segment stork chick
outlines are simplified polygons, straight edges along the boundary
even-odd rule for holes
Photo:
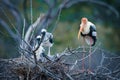
[[[44,39],[42,43],[43,48],[44,47],[48,47],[48,57],[52,57],[52,55],[50,53],[50,49],[53,45],[53,37],[52,33],[46,32],[45,35]]]
[[[40,61],[45,62],[45,57],[44,59],[43,55],[45,51],[45,50],[41,44],[42,44],[42,38],[44,38],[44,34],[40,35],[39,34],[36,38],[36,41],[34,49],[35,49],[36,57],[37,61],[42,60]]]
[[[52,33],[47,32],[46,29],[43,29],[41,30],[41,35],[38,35],[36,39],[37,39],[38,44],[40,44],[40,47],[39,48],[40,48],[40,50],[42,49],[42,52],[44,48],[43,47],[48,47],[48,54],[46,55],[46,54],[41,53],[43,54],[43,57],[45,55],[45,57],[47,57],[51,59],[53,56],[50,54],[50,48],[53,46],[53,36]],[[37,51],[39,51],[40,52],[39,49]],[[41,36],[43,36],[43,38]],[[40,43],[41,43],[41,44]],[[42,48],[43,48],[43,49]],[[45,50],[44,51],[45,51]],[[39,55],[38,56],[39,56]]]
[[[78,40],[80,38],[80,34],[83,38],[85,43],[86,40],[86,43],[90,46],[90,50],[89,51],[91,56],[91,45],[92,46],[94,46],[96,42],[97,39],[96,38],[97,34],[96,29],[96,27],[92,22],[88,21],[88,19],[84,17],[84,18],[81,19],[80,30],[79,28],[78,36]],[[89,57],[89,63],[90,65],[91,63],[91,57],[90,55]],[[83,47],[83,51],[85,51],[85,47]],[[89,68],[90,68],[90,66],[89,64]],[[84,58],[84,55],[83,56]]]

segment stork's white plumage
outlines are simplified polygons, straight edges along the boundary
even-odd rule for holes
[[[40,61],[45,62],[45,59],[42,55],[43,52],[44,54],[45,50],[41,45],[36,52],[36,55],[37,61],[42,60]]]
[[[52,33],[47,32],[46,31],[45,36],[41,45],[44,47],[48,47],[48,57],[52,57],[52,55],[50,53],[50,49],[53,45],[53,37]]]
[[[41,32],[41,34],[36,37],[36,41],[37,39],[36,43],[37,41],[36,47],[39,46],[38,50],[36,52],[36,56],[39,56],[36,58],[40,59],[41,58],[41,61],[45,61],[44,58],[45,56],[51,59],[52,55],[50,53],[50,49],[53,45],[53,37],[52,33],[47,32],[47,30],[46,29],[42,29]],[[45,52],[44,47],[48,47],[48,54],[47,55],[43,52]],[[42,55],[43,56],[41,56],[41,55]]]
[[[46,52],[45,51],[44,47],[40,45],[40,41],[42,37],[43,36],[39,35],[36,37],[35,47],[34,45],[34,51],[37,47],[38,49],[34,52],[36,53],[36,57],[37,61],[41,60],[43,63],[45,61],[44,56],[43,58],[42,53]],[[33,56],[32,55],[32,57],[33,57]]]
[[[89,19],[85,18],[82,18],[81,21],[80,28],[78,34],[78,40],[80,38],[80,34],[81,35],[87,44],[90,45],[90,51],[89,49],[90,54],[89,59],[89,68],[90,70],[91,58],[91,46],[94,46],[96,42],[97,38],[96,40],[97,33],[96,30],[96,26],[91,22],[87,20]],[[84,68],[84,60],[83,62],[83,70]],[[83,48],[83,51],[85,51],[85,48]],[[84,58],[84,53],[83,56]]]
[[[78,40],[80,37],[80,35],[84,38],[87,44],[93,46],[95,45],[97,39],[96,38],[97,34],[96,30],[96,26],[91,22],[87,20],[89,19],[85,18],[82,18],[81,20],[80,29],[78,35]]]

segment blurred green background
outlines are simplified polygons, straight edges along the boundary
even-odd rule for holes
[[[71,48],[76,48],[79,46],[81,46],[82,41],[77,39],[77,35],[79,28],[80,21],[82,17],[87,17],[89,21],[93,22],[96,25],[98,34],[98,38],[96,46],[100,43],[101,44],[100,47],[113,53],[115,53],[119,55],[120,51],[120,13],[120,0],[97,0],[103,2],[108,5],[109,5],[109,8],[105,6],[88,2],[81,2],[77,4],[73,5],[69,8],[65,9],[62,10],[60,16],[59,14],[59,18],[57,17],[47,29],[47,30],[51,32],[54,27],[56,29],[53,31],[54,39],[54,45],[52,48],[52,53],[60,53],[66,48],[69,46]],[[0,20],[4,20],[15,33],[15,31],[13,28],[12,24],[18,29],[20,33],[23,27],[23,21],[21,21],[21,25],[19,22],[19,26],[16,22],[14,15],[11,14],[9,7],[7,7],[3,4],[8,2],[11,4],[20,12],[21,17],[22,17],[26,18],[27,24],[28,25],[30,25],[31,22],[30,17],[30,0],[1,0],[0,3]],[[12,38],[11,37],[6,30],[1,26],[4,26],[0,24],[0,58],[8,58],[15,57],[19,56],[18,49],[19,47],[17,41],[16,41]],[[45,14],[47,13],[49,8],[45,2],[43,1],[45,0],[33,0],[32,6],[33,14],[33,22],[39,17],[40,13],[44,13]],[[56,8],[58,5],[64,0],[57,0]],[[10,23],[8,20],[9,17],[10,21]],[[52,1],[54,0],[50,0]],[[6,16],[5,14],[6,12]]]

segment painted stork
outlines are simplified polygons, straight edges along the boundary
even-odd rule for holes
[[[36,39],[35,45],[34,50],[35,48],[36,57],[37,61],[42,60],[40,61],[45,62],[45,57],[44,59],[43,55],[45,51],[44,47],[40,44],[42,44],[42,41],[45,35],[44,34],[43,32],[42,34],[37,36]]]
[[[52,33],[48,32],[44,29],[43,31],[45,31],[45,36],[43,40],[41,45],[44,47],[48,47],[48,57],[52,57],[51,52],[50,54],[50,49],[53,45],[53,37]]]
[[[37,53],[36,56],[38,56],[37,58],[39,59],[42,58],[43,61],[45,61],[42,57],[45,57],[51,59],[53,56],[50,54],[50,49],[53,46],[53,36],[52,33],[47,32],[46,29],[43,29],[41,30],[41,34],[36,37],[36,39],[37,41],[36,42],[38,43],[35,45],[38,46],[38,44],[40,44],[38,50],[36,52]],[[48,47],[48,54],[47,55],[44,53],[45,52],[44,47]],[[44,51],[44,52],[43,51]],[[42,55],[42,56],[41,56]]]
[[[89,55],[91,55],[91,51],[91,46],[94,46],[96,42],[97,39],[96,38],[97,34],[96,29],[96,27],[92,22],[88,21],[88,19],[84,17],[84,18],[81,19],[80,30],[79,28],[78,36],[78,40],[80,38],[80,34],[83,38],[83,41],[87,43],[90,47],[89,53],[90,53]],[[89,56],[89,70],[91,66],[91,56]],[[85,51],[85,47],[83,47],[83,51]],[[84,68],[84,61],[83,63],[83,70]],[[83,56],[84,58],[84,53]]]

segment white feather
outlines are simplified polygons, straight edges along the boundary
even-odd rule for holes
[[[43,47],[41,45],[36,52],[37,61],[38,59],[39,61],[41,54],[42,53],[45,51]]]
[[[41,32],[46,32],[47,30],[46,29],[42,29]]]
[[[48,32],[47,31],[43,41],[41,45],[45,47],[52,47],[53,45],[53,43],[50,43],[49,40],[50,37],[53,38],[53,35],[50,33]]]
[[[40,39],[41,39],[41,36],[39,35],[35,38]]]
[[[93,31],[95,32],[92,32],[92,36],[97,36],[97,32]]]
[[[42,53],[46,51],[44,49],[41,45],[36,52],[36,55],[37,61],[42,60],[44,60],[42,54]],[[34,58],[33,55],[30,57]]]
[[[86,25],[84,25],[85,27],[84,26],[84,31],[81,32],[84,34],[88,34],[90,31],[90,26],[92,26],[96,29],[95,25],[91,22],[88,21]],[[84,24],[79,25],[82,26]]]
[[[86,35],[85,40],[88,45],[92,45],[93,43],[93,39],[91,37],[87,36]]]

